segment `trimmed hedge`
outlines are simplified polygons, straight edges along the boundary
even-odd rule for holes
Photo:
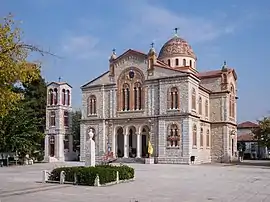
[[[56,181],[60,181],[60,175],[61,171],[65,171],[65,181],[69,182],[73,182],[75,181],[74,177],[76,174],[77,178],[77,184],[82,185],[86,185],[93,186],[95,181],[96,176],[99,175],[100,184],[103,184],[112,182],[116,181],[116,173],[118,170],[119,174],[119,180],[125,180],[134,178],[134,169],[130,167],[125,165],[121,166],[101,165],[99,165],[95,167],[86,167],[82,166],[76,167],[62,167],[54,169],[51,173],[49,177],[49,180]]]

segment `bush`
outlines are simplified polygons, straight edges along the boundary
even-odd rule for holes
[[[81,185],[88,185],[93,186],[95,181],[96,176],[99,175],[100,183],[101,184],[103,184],[116,181],[116,173],[118,170],[119,174],[119,180],[125,180],[134,178],[134,169],[128,166],[119,166],[103,165],[99,165],[95,167],[86,167],[82,166],[78,167],[62,167],[54,169],[51,173],[49,177],[49,180],[56,181],[60,181],[60,175],[61,171],[65,171],[65,181],[70,182],[75,182],[74,177],[76,174],[77,178],[77,183]]]

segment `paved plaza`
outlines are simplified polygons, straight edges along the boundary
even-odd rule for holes
[[[0,196],[1,202],[28,202],[32,201],[45,202],[58,202],[62,201],[69,202],[111,202],[128,202],[132,201],[147,202],[162,202],[166,201],[175,202],[192,202],[215,201],[223,202],[224,201],[251,202],[270,201],[270,168],[257,166],[240,166],[236,165],[232,166],[212,165],[157,165],[129,164],[136,169],[136,181],[107,187],[93,187],[50,184],[44,184],[40,183],[42,170],[46,169],[50,170],[54,167],[64,164],[52,164],[36,164],[32,166],[24,166],[4,168],[0,168]],[[67,165],[73,165],[81,163],[64,163]]]

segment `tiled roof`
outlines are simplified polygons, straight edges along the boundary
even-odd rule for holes
[[[207,71],[198,73],[198,77],[201,79],[210,78],[217,77],[221,76],[222,72],[222,70],[210,70],[212,71]],[[234,69],[230,68],[227,69],[228,72],[232,72],[235,78],[236,80],[237,78],[237,76]]]
[[[252,133],[248,133],[246,134],[242,134],[237,137],[237,141],[242,141],[246,142],[251,141],[256,141],[254,139],[254,135]]]
[[[68,85],[71,89],[72,87],[72,86],[66,82],[53,82],[55,81],[48,83],[47,86],[49,86],[53,84],[60,85]]]
[[[221,74],[221,70],[213,70],[211,71],[207,71],[198,73],[198,75],[200,78],[203,77],[218,76]]]
[[[243,122],[239,124],[238,124],[237,128],[241,128],[239,129],[244,128],[254,128],[258,127],[258,124],[254,123],[250,121],[245,121],[247,122]]]
[[[222,70],[210,70],[212,71],[208,71],[196,73],[196,76],[200,79],[205,79],[210,78],[217,77],[221,76],[222,72]],[[129,49],[123,53],[116,58],[115,61],[119,60],[121,58],[130,53],[133,53],[138,54],[146,58],[147,58],[147,54],[144,53],[140,51]],[[164,68],[173,70],[181,72],[185,72],[187,71],[183,70],[183,67],[176,68],[172,68],[165,63],[157,59],[157,65]],[[228,69],[225,71],[232,72],[236,80],[237,78],[237,76],[234,69],[230,68],[226,68]]]

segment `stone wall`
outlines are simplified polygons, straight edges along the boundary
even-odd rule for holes
[[[233,129],[235,121],[228,118],[228,92],[220,93],[209,95],[206,91],[199,87],[199,80],[180,72],[159,67],[155,67],[153,75],[148,75],[147,70],[147,60],[143,58],[128,55],[115,64],[115,70],[114,79],[110,79],[108,72],[82,89],[83,96],[82,105],[81,144],[81,160],[84,160],[84,143],[87,130],[92,126],[96,132],[96,154],[99,155],[107,151],[107,143],[112,144],[115,128],[121,126],[125,128],[132,125],[136,127],[136,131],[139,131],[140,126],[147,125],[151,130],[151,141],[154,148],[154,155],[158,163],[190,163],[190,156],[196,156],[196,163],[204,163],[212,161],[216,161],[220,159],[227,160],[231,158],[230,153],[231,149],[230,142],[230,133]],[[143,72],[145,81],[144,86],[144,109],[136,111],[118,111],[118,103],[117,82],[121,73],[132,67],[136,67],[139,71]],[[177,123],[181,132],[181,145],[177,148],[171,148],[167,147],[168,126],[173,123]],[[168,91],[173,87],[177,87],[179,94],[179,109],[168,109]],[[220,78],[205,79],[200,82],[204,87],[216,92],[221,90],[220,84],[221,80]],[[87,111],[87,100],[90,95],[95,95],[97,99],[97,115],[88,116]],[[197,148],[192,147],[193,129],[194,123],[197,127]],[[194,88],[196,92],[196,109],[191,109],[192,103],[192,89]],[[211,148],[206,148],[206,131],[210,129],[210,144]],[[203,129],[204,146],[200,148],[200,128]],[[205,112],[205,101],[209,101],[208,118]],[[199,114],[199,98],[202,97],[202,114]]]

